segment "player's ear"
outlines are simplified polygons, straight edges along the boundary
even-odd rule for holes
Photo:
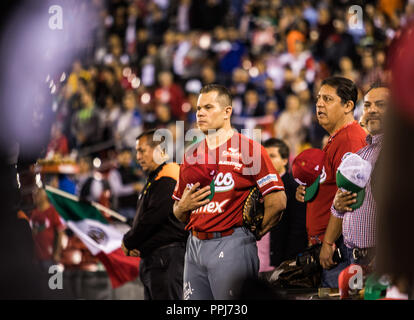
[[[345,114],[347,114],[351,112],[353,112],[354,108],[354,106],[355,106],[353,101],[349,100],[345,103],[344,107],[345,105]]]
[[[227,106],[224,108],[225,114],[224,118],[225,120],[230,119],[232,112],[232,106]]]

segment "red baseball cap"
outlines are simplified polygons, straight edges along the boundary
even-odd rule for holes
[[[349,291],[353,289],[350,288],[350,282],[352,277],[353,277],[357,274],[358,270],[358,269],[362,269],[359,265],[353,264],[352,264],[343,270],[342,270],[338,277],[338,286],[340,294],[340,299],[344,299],[349,297]]]
[[[211,201],[213,197],[215,192],[215,178],[218,173],[218,166],[216,161],[212,160],[210,155],[204,155],[201,157],[205,157],[205,161],[192,161],[196,163],[191,164],[185,161],[181,170],[181,174],[183,181],[185,181],[187,185],[192,185],[200,182],[200,189],[210,184],[210,189],[211,193],[208,197]],[[198,163],[203,162],[205,163]],[[197,158],[200,159],[200,157]]]
[[[305,201],[309,201],[316,195],[321,179],[325,174],[324,166],[325,156],[326,156],[325,152],[319,149],[311,148],[300,153],[294,160],[292,166],[292,173],[294,178],[297,183],[306,187]]]

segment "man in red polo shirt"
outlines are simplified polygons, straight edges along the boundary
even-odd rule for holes
[[[320,258],[322,266],[327,266],[324,261],[332,258],[336,246],[343,248],[343,240],[341,236],[336,243],[328,243],[324,241],[324,237],[328,224],[332,224],[331,230],[336,230],[340,235],[342,228],[342,220],[331,217],[330,210],[337,189],[336,182],[336,171],[345,153],[357,151],[366,145],[366,134],[354,118],[353,113],[356,103],[358,94],[356,85],[350,80],[342,77],[333,77],[323,80],[317,96],[316,107],[316,111],[318,122],[330,135],[327,145],[322,149],[326,153],[325,164],[326,179],[321,179],[319,190],[313,199],[307,202],[307,217],[306,222],[309,240],[310,244],[322,243]],[[340,272],[346,267],[346,263],[341,263],[329,269],[324,269],[322,275],[322,287],[338,287],[338,277]],[[296,196],[297,200],[304,202],[305,186],[298,186]]]

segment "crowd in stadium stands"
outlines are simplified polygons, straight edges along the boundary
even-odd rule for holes
[[[132,194],[141,188],[143,175],[134,160],[135,139],[144,130],[154,128],[168,128],[179,139],[176,121],[184,121],[185,131],[195,126],[195,115],[198,92],[207,83],[218,83],[230,88],[233,95],[233,125],[236,130],[262,128],[262,142],[271,137],[283,139],[290,149],[290,160],[307,147],[322,148],[326,133],[318,124],[315,114],[315,96],[322,80],[329,76],[338,75],[354,80],[360,91],[355,113],[356,120],[360,118],[363,108],[362,97],[371,84],[386,77],[386,49],[399,27],[407,23],[409,14],[414,11],[414,1],[394,1],[378,0],[364,1],[288,0],[97,0],[89,4],[96,14],[92,51],[80,55],[68,70],[55,95],[56,105],[56,118],[45,157],[58,153],[65,156],[75,152],[91,167],[91,159],[98,157],[103,161],[100,170],[109,181],[108,185],[101,186],[100,190],[111,190],[113,196],[107,204],[130,218],[134,215]],[[129,186],[119,186],[120,170],[128,176]],[[362,16],[348,9],[354,4],[362,7]],[[94,200],[105,198],[100,194]],[[111,165],[119,162],[119,167]]]

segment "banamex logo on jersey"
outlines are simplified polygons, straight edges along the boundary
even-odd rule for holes
[[[224,192],[229,191],[234,188],[235,183],[231,173],[229,172],[224,174],[224,173],[221,172],[217,174],[215,181],[215,192]]]
[[[224,192],[229,191],[234,188],[235,183],[231,173],[223,173],[221,172],[216,175],[215,182],[214,181],[215,187],[215,192]],[[193,187],[194,184],[190,183],[186,185],[189,189]]]

